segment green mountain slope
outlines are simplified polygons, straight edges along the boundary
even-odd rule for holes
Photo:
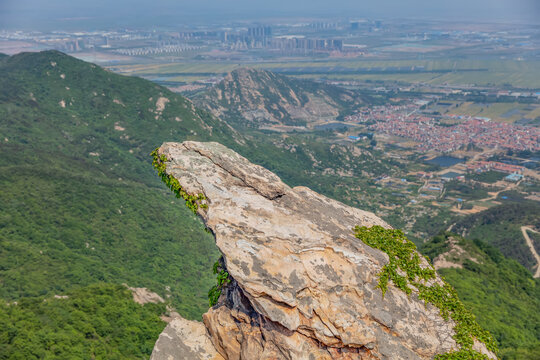
[[[194,108],[189,101],[145,80],[116,75],[100,68],[57,52],[22,54],[0,60],[0,184],[0,262],[0,298],[11,301],[21,297],[57,294],[73,288],[103,281],[147,287],[163,296],[170,293],[172,304],[186,317],[195,318],[205,311],[207,304],[206,293],[212,282],[211,266],[217,255],[212,237],[204,232],[199,221],[172,196],[153,174],[149,152],[164,141],[180,141],[188,139],[215,140],[230,144],[237,135],[220,121]]]
[[[119,285],[95,284],[83,288],[71,291],[60,297],[24,298],[16,304],[0,304],[0,358],[5,359],[134,359],[149,358],[156,339],[163,328],[163,323],[159,317],[165,310],[165,305],[147,304],[143,306],[135,303],[129,290]]]
[[[478,240],[472,241],[448,233],[437,236],[431,241],[423,245],[421,252],[433,259],[433,263],[440,273],[458,292],[462,301],[471,309],[476,316],[479,324],[490,332],[498,341],[502,359],[530,359],[539,358],[540,354],[540,292],[540,280],[532,278],[531,274],[522,266],[514,260],[507,259],[497,248]]]
[[[277,125],[302,126],[314,121],[334,119],[346,112],[352,107],[361,103],[360,97],[354,92],[333,86],[321,84],[312,81],[295,79],[263,70],[242,68],[229,73],[224,79],[208,91],[194,97],[195,104],[208,110],[218,116],[233,124],[254,127],[265,125]]]
[[[505,255],[516,260],[531,271],[536,264],[536,262],[526,243],[521,231],[521,226],[530,226],[540,229],[540,204],[537,202],[529,201],[520,203],[510,203],[496,206],[476,214],[470,215],[460,220],[453,226],[452,231],[472,239],[476,238],[488,243],[496,247]]]

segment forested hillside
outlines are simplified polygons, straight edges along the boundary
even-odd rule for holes
[[[496,247],[505,255],[516,260],[531,271],[536,262],[522,235],[521,226],[531,226],[540,230],[540,206],[538,202],[528,201],[518,203],[511,203],[495,206],[487,210],[465,217],[456,223],[452,229],[455,232],[472,239],[479,239]]]
[[[39,53],[25,53],[0,59],[0,185],[3,189],[0,193],[0,299],[9,304],[39,301],[85,288],[99,282],[148,288],[162,296],[186,318],[198,318],[208,307],[207,293],[213,282],[212,265],[218,257],[213,238],[205,232],[199,220],[172,195],[153,173],[149,153],[163,142],[188,140],[217,141],[233,148],[254,161],[278,172],[288,183],[319,188],[339,198],[344,190],[331,185],[338,175],[312,176],[313,169],[322,174],[324,164],[314,168],[311,158],[336,158],[335,166],[352,166],[346,150],[330,148],[329,144],[292,152],[260,138],[246,138],[225,123],[205,112],[197,109],[186,99],[146,80],[118,75],[55,51]],[[17,343],[31,341],[26,335],[14,330],[1,336],[7,336],[5,354],[20,355]],[[6,322],[17,313],[14,309],[1,315]],[[48,321],[40,325],[46,331],[55,332]],[[119,357],[132,354],[119,349]],[[66,306],[65,311],[75,311],[74,307]],[[29,313],[42,310],[30,307]],[[73,328],[74,336],[82,330]],[[147,349],[138,355],[149,353]]]
[[[145,80],[116,75],[93,65],[57,52],[22,54],[2,59],[0,66],[0,183],[2,187],[0,219],[2,298],[13,301],[21,297],[53,295],[98,281],[127,283],[131,286],[147,287],[163,296],[168,288],[173,305],[187,317],[198,317],[206,307],[206,292],[211,283],[211,265],[217,257],[212,237],[203,232],[197,219],[165,190],[153,173],[148,153],[163,141],[195,138],[231,142],[235,135],[226,125],[193,107],[189,101]]]
[[[88,285],[98,280],[147,287],[163,296],[170,294],[172,303],[186,317],[198,317],[207,307],[206,291],[210,287],[211,265],[217,255],[212,238],[202,230],[202,226],[194,216],[169,194],[153,173],[148,153],[163,142],[189,140],[218,141],[235,149],[252,160],[276,172],[291,185],[305,185],[342,199],[345,189],[333,186],[338,174],[313,177],[314,170],[321,174],[329,164],[360,171],[362,164],[350,161],[352,155],[347,149],[332,149],[326,144],[316,144],[291,152],[287,146],[244,137],[223,122],[196,108],[186,99],[143,79],[121,76],[55,51],[25,53],[0,60],[0,184],[4,190],[0,194],[3,206],[0,212],[2,298],[12,301],[22,296],[41,296],[60,293],[73,287]],[[373,163],[371,156],[361,155]]]
[[[69,291],[65,295],[53,297],[24,298],[15,303],[5,304],[0,302],[0,359],[53,359],[65,358],[74,359],[140,359],[146,357],[151,353],[155,340],[165,325],[159,316],[165,311],[165,304],[146,304],[142,306],[133,301],[130,291],[123,286],[100,283]]]
[[[437,270],[458,292],[462,301],[474,312],[480,325],[489,330],[498,342],[502,359],[533,359],[540,358],[540,330],[538,326],[540,319],[540,280],[532,278],[531,273],[516,261],[505,257],[498,249],[480,240],[471,241],[449,233],[436,236],[432,241],[426,243],[420,250],[434,260],[437,268],[437,256],[443,256],[446,263]],[[450,250],[458,246],[461,250]]]

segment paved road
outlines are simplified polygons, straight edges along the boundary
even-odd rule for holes
[[[534,245],[532,241],[527,233],[527,231],[538,233],[538,232],[529,227],[525,226],[522,226],[521,229],[523,235],[526,241],[526,242],[530,249],[537,263],[535,275],[534,273],[533,277],[535,278],[539,278],[540,276],[540,257],[536,251],[534,247]]]

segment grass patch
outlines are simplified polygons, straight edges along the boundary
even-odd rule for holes
[[[132,293],[123,286],[99,283],[66,293],[63,298],[47,297],[27,298],[11,304],[0,303],[0,358],[5,359],[133,359],[149,358],[154,344],[166,324],[158,317],[166,311],[164,304],[145,304],[144,306],[134,303]]]
[[[476,174],[467,175],[467,178],[470,179],[480,182],[487,183],[491,184],[501,180],[508,175],[506,174],[501,172],[495,171],[489,170],[491,171],[488,171]]]

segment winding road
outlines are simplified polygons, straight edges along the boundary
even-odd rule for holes
[[[536,267],[536,271],[534,275],[532,276],[535,278],[539,278],[540,276],[540,257],[536,251],[534,245],[527,232],[528,231],[539,233],[530,227],[526,226],[522,226],[521,229],[523,235],[525,239],[527,244],[531,251],[537,263]]]

